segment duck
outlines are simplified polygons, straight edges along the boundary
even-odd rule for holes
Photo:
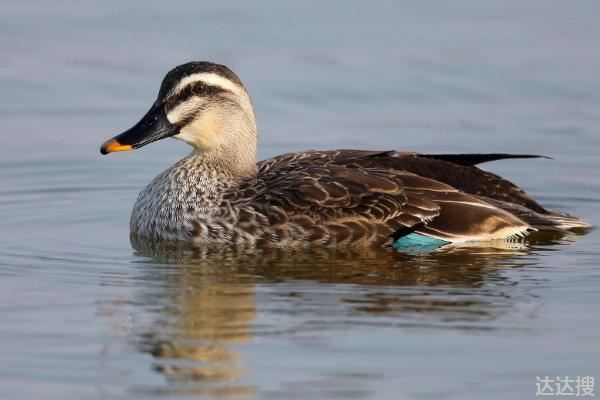
[[[508,180],[479,168],[482,163],[507,159],[538,158],[543,156],[527,154],[428,154],[390,150],[354,150],[350,149],[291,152],[257,162],[257,125],[251,98],[240,78],[228,67],[210,62],[189,62],[171,69],[163,79],[156,100],[137,124],[102,144],[100,150],[104,154],[133,150],[169,137],[183,141],[193,147],[190,154],[157,176],[140,193],[131,212],[130,227],[132,235],[159,241],[204,245],[285,247],[290,246],[397,246],[402,243],[427,245],[519,240],[536,231],[564,232],[590,226],[575,216],[546,209],[520,188]]]

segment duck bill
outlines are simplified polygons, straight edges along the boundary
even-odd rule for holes
[[[155,103],[152,107],[135,126],[115,137],[104,142],[99,150],[103,154],[122,151],[127,151],[136,149],[158,140],[175,135],[179,133],[179,127],[170,123],[167,118],[164,105],[160,103]]]

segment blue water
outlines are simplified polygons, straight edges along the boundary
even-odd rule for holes
[[[134,152],[100,156],[99,144],[137,122],[153,101],[165,71],[188,60],[209,60],[230,65],[240,76],[252,95],[258,120],[261,158],[293,150],[344,148],[394,149],[427,152],[507,152],[546,154],[554,160],[519,160],[490,163],[485,168],[515,181],[548,207],[573,213],[596,225],[600,224],[600,79],[600,2],[533,1],[274,2],[52,1],[2,2],[0,16],[0,343],[0,399],[146,399],[150,398],[363,399],[534,399],[536,376],[594,376],[599,380],[600,237],[596,229],[586,235],[520,245],[452,248],[413,252],[385,250],[235,251],[172,249],[129,241],[128,219],[136,195],[153,177],[190,151],[181,141],[162,141]]]

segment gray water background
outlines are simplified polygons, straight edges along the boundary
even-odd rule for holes
[[[600,3],[596,1],[493,1],[311,2],[1,1],[0,7],[0,399],[122,399],[224,397],[271,399],[337,398],[402,399],[534,399],[536,376],[594,376],[599,379],[600,240],[596,229],[586,235],[515,249],[457,249],[416,256],[382,251],[349,252],[344,250],[197,254],[129,244],[128,218],[137,194],[153,177],[190,151],[184,144],[170,139],[134,152],[100,156],[99,144],[135,123],[152,103],[163,75],[173,66],[193,59],[225,63],[237,72],[252,94],[260,127],[260,158],[295,150],[345,148],[396,149],[429,152],[506,152],[546,154],[555,160],[517,160],[488,164],[486,168],[514,180],[550,208],[571,212],[597,225],[599,217],[600,83]]]

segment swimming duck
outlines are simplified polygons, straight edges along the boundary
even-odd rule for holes
[[[432,242],[448,243],[515,239],[537,230],[560,230],[589,226],[575,217],[547,210],[511,182],[477,167],[480,163],[502,159],[539,157],[534,155],[488,154],[423,154],[393,151],[340,150],[294,152],[256,162],[257,130],[251,98],[238,76],[225,66],[207,62],[190,62],[170,70],[163,80],[156,101],[136,125],[101,145],[102,154],[136,149],[169,136],[192,145],[192,153],[156,177],[139,195],[132,212],[130,224],[132,234],[156,240],[183,241],[201,244],[230,244],[251,246],[348,245],[389,246],[403,241],[421,243]]]

